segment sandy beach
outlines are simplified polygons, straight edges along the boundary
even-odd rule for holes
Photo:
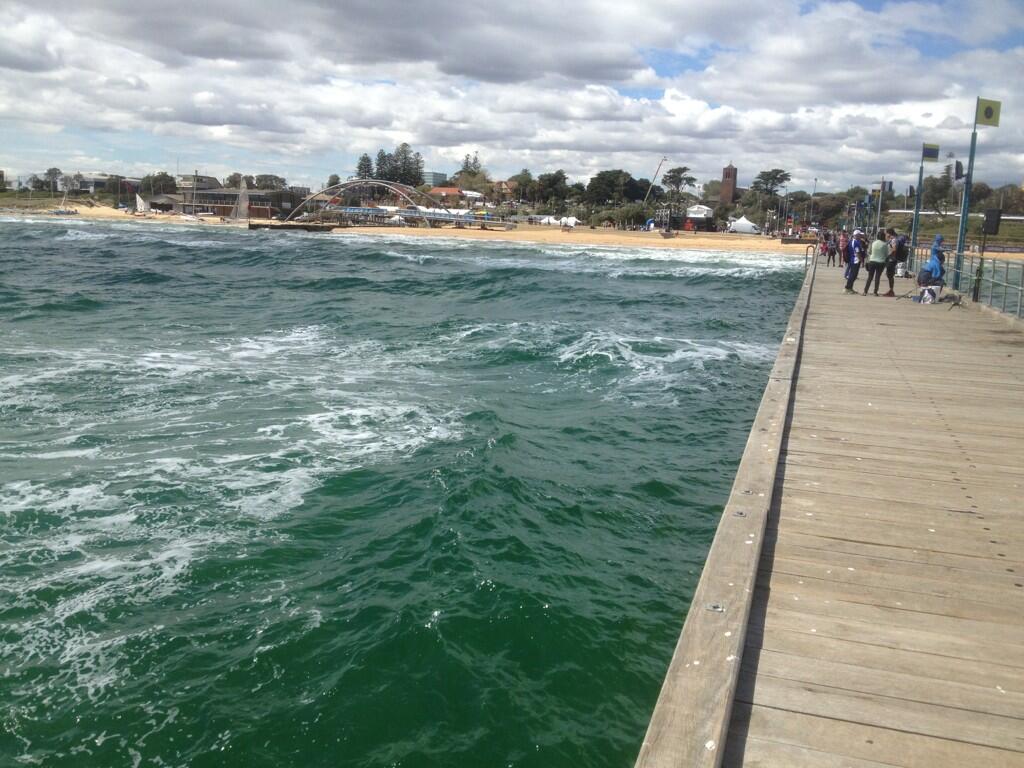
[[[710,232],[680,232],[671,238],[665,238],[658,232],[627,231],[605,228],[578,227],[570,231],[563,231],[557,227],[521,225],[514,230],[446,227],[440,228],[412,227],[343,227],[332,230],[330,236],[361,235],[460,238],[496,241],[567,245],[589,245],[613,247],[658,248],[782,253],[802,256],[807,248],[804,244],[784,245],[777,239],[760,236]],[[76,209],[81,219],[178,225],[185,226],[245,226],[244,223],[225,222],[217,218],[194,220],[171,214],[152,213],[138,216],[106,206],[67,206]],[[25,215],[52,216],[44,211],[27,209],[19,212]]]
[[[620,247],[772,252],[801,255],[805,252],[806,245],[783,245],[779,240],[761,236],[706,232],[696,233],[681,232],[672,238],[665,238],[658,232],[623,231],[614,229],[578,227],[570,231],[561,231],[558,227],[520,226],[513,230],[496,229],[492,230],[444,228],[406,228],[350,227],[337,229],[332,232],[343,236],[347,233],[364,235],[403,234],[420,237],[455,237],[471,239],[567,245],[590,245]]]

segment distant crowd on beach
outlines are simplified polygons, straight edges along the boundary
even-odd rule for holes
[[[910,238],[905,234],[900,234],[893,228],[879,228],[871,242],[863,230],[855,229],[851,235],[844,230],[839,232],[823,231],[819,239],[819,253],[825,257],[827,266],[835,266],[844,269],[845,293],[854,294],[858,293],[856,283],[863,267],[866,277],[861,293],[866,296],[870,291],[874,296],[895,297],[895,277],[906,277],[907,264],[910,254]],[[945,265],[945,254],[942,246],[944,237],[940,234],[935,236],[929,259],[917,275],[917,285],[923,287],[944,286]],[[884,273],[888,284],[888,291],[880,294],[881,277]]]

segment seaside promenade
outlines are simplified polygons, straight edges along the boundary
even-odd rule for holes
[[[1007,320],[980,310],[844,294],[838,269],[816,265],[805,279],[753,427],[730,496],[637,760],[638,768],[757,766],[834,768],[1024,766],[1024,333]]]

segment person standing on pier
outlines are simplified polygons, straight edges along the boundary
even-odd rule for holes
[[[845,290],[846,294],[851,294],[855,293],[854,286],[860,270],[860,267],[864,259],[864,251],[863,232],[859,229],[854,231],[853,236],[849,245],[847,256],[848,263],[845,275],[847,279]]]
[[[826,262],[826,266],[832,266],[836,265],[838,251],[835,232],[827,232],[824,237],[823,246],[822,246],[826,253],[827,258]]]
[[[885,269],[890,253],[889,244],[884,230],[879,229],[875,239],[871,244],[867,262],[867,277],[863,294],[867,295],[873,279],[874,283],[873,294],[877,296],[882,273]]]
[[[889,290],[884,296],[895,297],[894,286],[894,280],[899,264],[904,264],[903,268],[898,270],[902,277],[909,252],[909,238],[905,235],[898,235],[894,228],[888,228],[886,232],[889,245],[889,256],[886,262],[886,276],[889,286]]]

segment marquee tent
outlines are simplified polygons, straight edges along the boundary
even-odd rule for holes
[[[748,220],[745,216],[741,216],[740,218],[731,223],[728,229],[728,232],[748,234],[761,234],[761,229],[754,223]]]

